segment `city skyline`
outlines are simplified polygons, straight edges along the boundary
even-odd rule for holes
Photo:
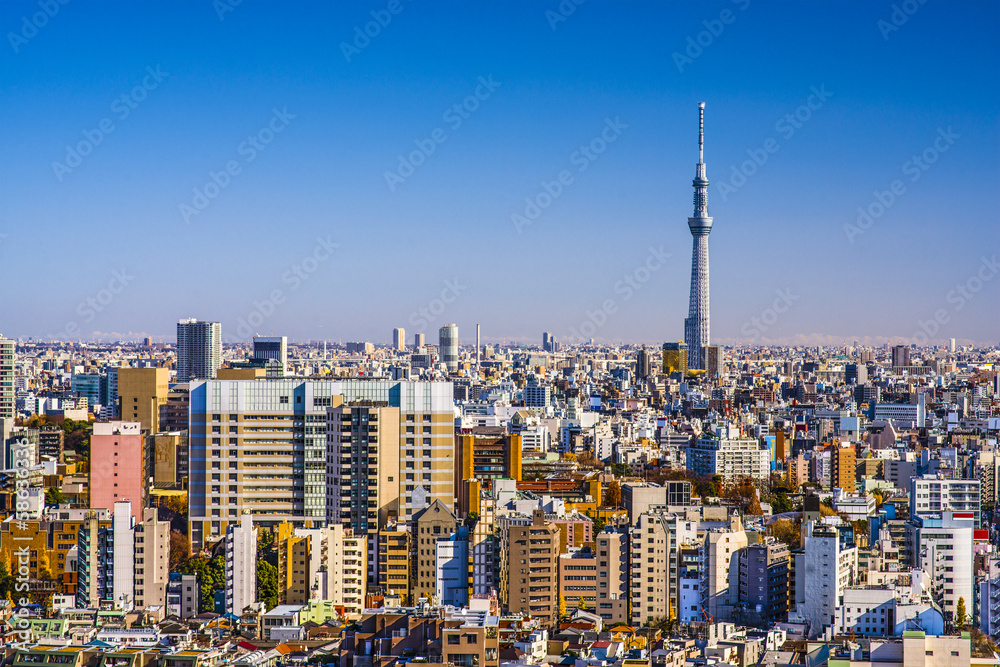
[[[712,213],[726,224],[713,237],[713,344],[944,342],[996,344],[997,263],[998,85],[989,74],[1000,53],[991,31],[1000,11],[994,3],[928,4],[895,19],[891,3],[821,3],[800,7],[742,1],[677,5],[585,3],[564,17],[555,2],[518,5],[401,3],[396,14],[377,3],[323,7],[241,3],[221,12],[209,3],[147,7],[97,4],[82,13],[67,5],[34,32],[23,27],[38,3],[3,3],[0,18],[8,43],[0,56],[0,118],[8,130],[0,139],[0,262],[5,268],[3,334],[17,338],[170,340],[180,318],[220,321],[226,343],[272,333],[293,340],[390,340],[394,326],[429,336],[454,321],[466,346],[481,323],[484,341],[539,341],[544,330],[568,345],[590,327],[597,342],[651,343],[682,340],[690,277],[688,217],[693,105],[704,100],[711,113]],[[964,33],[961,53],[940,35]],[[959,201],[964,224],[952,224]]]

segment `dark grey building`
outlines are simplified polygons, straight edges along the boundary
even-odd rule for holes
[[[768,537],[766,542],[749,545],[739,551],[739,589],[738,608],[743,617],[739,621],[753,625],[766,625],[786,618],[788,609],[788,596],[790,553],[787,544]]]

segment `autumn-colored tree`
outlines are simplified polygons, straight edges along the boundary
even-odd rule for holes
[[[572,452],[565,452],[562,456],[562,460],[576,462],[577,460],[577,455]]]
[[[790,549],[795,549],[801,547],[800,523],[797,521],[792,521],[785,519],[779,519],[772,523],[769,528],[770,534],[778,540],[788,545]]]
[[[558,615],[559,619],[565,618],[567,612],[565,599],[563,595],[559,593],[558,600]]]
[[[191,550],[189,538],[178,531],[171,531],[169,545],[169,565],[171,571],[177,571],[180,565],[187,561],[191,556]]]
[[[732,502],[738,503],[741,511],[745,515],[761,515],[763,512],[760,503],[757,488],[754,484],[752,478],[745,477],[734,484],[729,484],[724,486],[721,493],[721,497]]]
[[[605,494],[603,506],[619,508],[621,504],[621,486],[617,480],[613,480],[609,485]]]
[[[581,597],[580,595],[578,602],[577,608],[585,611],[589,608],[588,607],[585,600],[582,595]]]
[[[577,456],[577,462],[580,466],[593,468],[596,467],[601,467],[601,462],[599,461],[591,450],[586,450]]]
[[[966,603],[965,602],[964,597],[959,597],[956,609],[956,625],[960,630],[964,629],[966,623],[967,617]]]

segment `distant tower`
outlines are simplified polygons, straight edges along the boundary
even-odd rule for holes
[[[449,372],[454,372],[458,370],[459,345],[458,340],[458,328],[456,324],[446,324],[439,329],[439,347],[440,361],[445,363]]]
[[[393,348],[397,351],[403,351],[406,349],[405,338],[405,328],[393,328]]]
[[[476,369],[478,373],[480,367],[481,335],[481,330],[480,325],[481,324],[477,323],[476,328]]]
[[[684,324],[685,339],[688,349],[688,367],[694,369],[704,369],[703,348],[710,344],[709,299],[709,270],[708,237],[712,227],[713,220],[708,214],[707,191],[709,183],[707,179],[703,153],[704,133],[704,102],[699,104],[699,161],[696,167],[696,176],[693,182],[694,192],[694,216],[688,219],[688,225],[693,237],[693,246],[689,314]]]
[[[222,355],[221,326],[219,322],[198,321],[194,319],[181,319],[177,324],[176,376],[178,382],[186,382],[192,379],[215,379],[217,370],[221,367]]]

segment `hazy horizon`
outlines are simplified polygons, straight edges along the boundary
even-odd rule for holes
[[[709,186],[712,343],[736,345],[932,342],[999,343],[1000,162],[1000,42],[996,38],[1000,4],[989,2],[926,3],[895,17],[893,2],[776,3],[759,0],[667,4],[647,2],[394,2],[311,4],[219,0],[215,3],[68,3],[37,27],[38,2],[0,3],[0,123],[0,263],[4,268],[0,330],[9,337],[72,340],[127,337],[172,340],[180,317],[221,321],[225,341],[272,333],[298,340],[389,342],[393,326],[435,342],[442,323],[457,322],[462,344],[474,342],[477,321],[486,340],[538,343],[544,330],[563,342],[668,341],[683,339],[691,266],[692,181],[697,160],[697,103],[705,101],[705,155]]]

